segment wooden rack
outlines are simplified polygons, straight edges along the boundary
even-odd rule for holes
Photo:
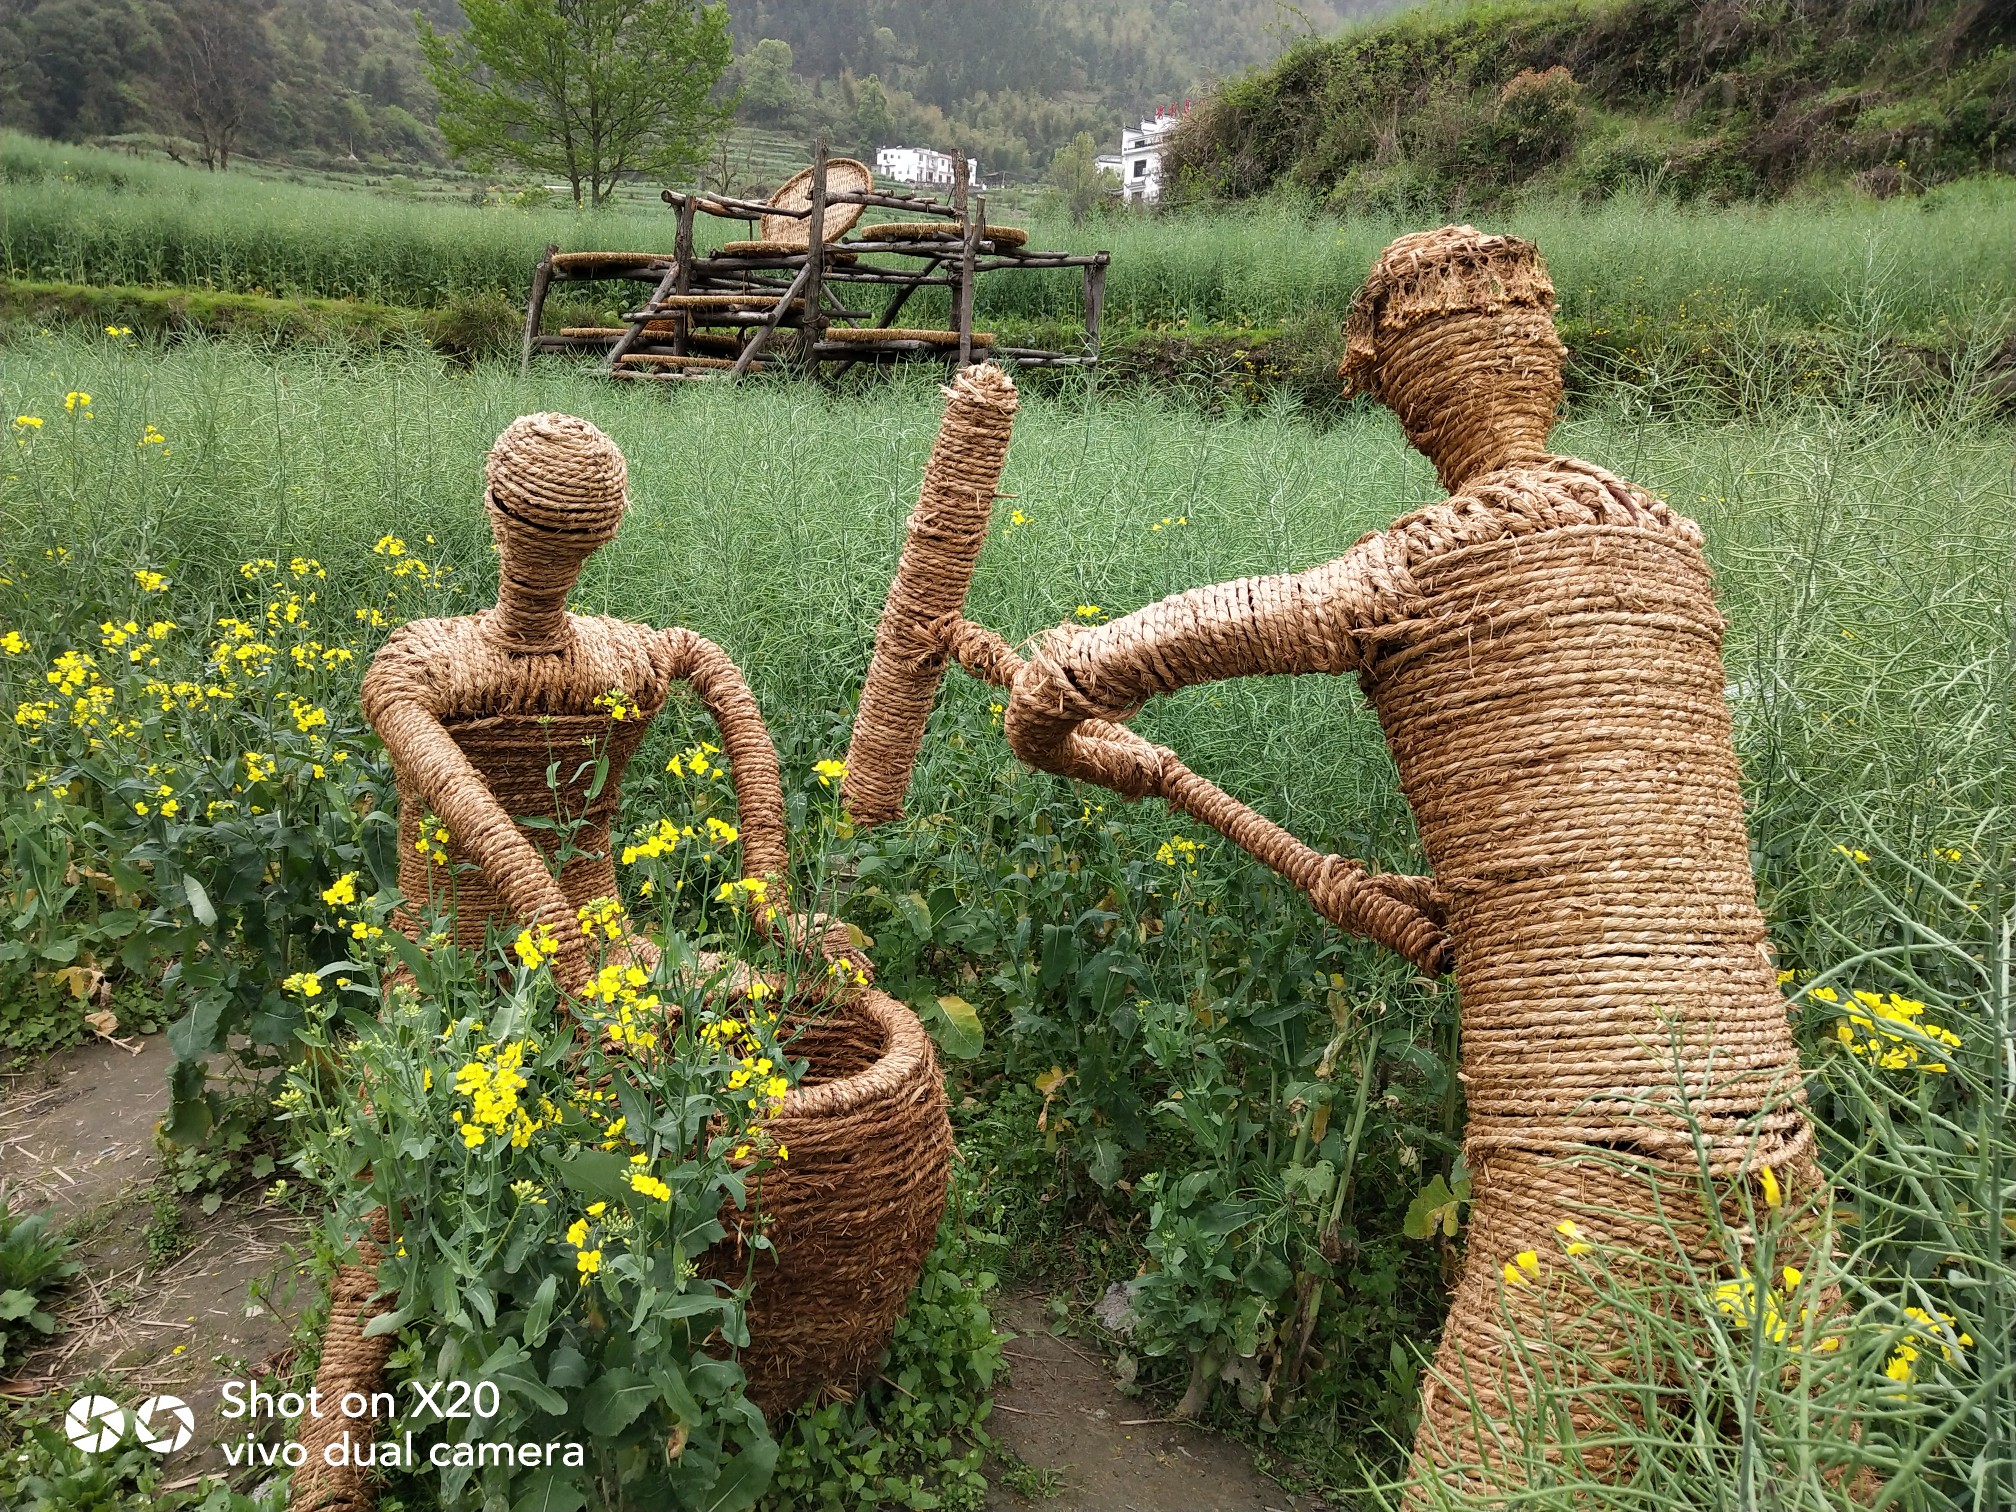
[[[701,190],[661,195],[678,216],[671,254],[562,253],[550,245],[535,270],[521,347],[521,372],[536,353],[603,354],[601,372],[613,378],[644,381],[738,380],[750,372],[784,366],[815,374],[831,363],[835,376],[863,362],[926,359],[969,365],[978,353],[1026,367],[1096,367],[1109,253],[1075,254],[1033,250],[988,236],[985,197],[968,191],[964,156],[956,156],[952,198],[828,189],[828,151],[821,141],[811,169],[809,204],[800,207],[744,200]],[[981,274],[1066,267],[1083,269],[1084,343],[1078,353],[1002,345],[973,326],[973,287]],[[652,285],[650,295],[620,316],[623,326],[543,330],[544,303],[554,282],[624,280]],[[777,216],[809,220],[808,246],[708,254],[696,253],[693,231],[698,214],[748,221]],[[947,222],[944,235],[917,239],[822,239],[828,206],[880,207]],[[918,288],[949,288],[953,322],[947,331],[920,331],[897,326],[897,318]],[[870,285],[891,290],[879,311],[852,308]],[[788,345],[777,338],[780,329],[796,333]]]

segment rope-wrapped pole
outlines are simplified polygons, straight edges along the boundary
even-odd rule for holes
[[[362,1330],[373,1319],[396,1306],[396,1296],[377,1296],[380,1246],[390,1242],[387,1212],[380,1206],[367,1219],[369,1235],[358,1239],[358,1262],[340,1265],[330,1284],[330,1311],[314,1384],[322,1415],[300,1419],[297,1439],[306,1457],[292,1480],[287,1512],[371,1512],[376,1497],[367,1482],[368,1466],[359,1466],[359,1458],[367,1459],[379,1425],[374,1414],[343,1415],[344,1399],[368,1403],[385,1388],[385,1368],[395,1336],[389,1332],[366,1338]],[[344,1451],[330,1453],[339,1442],[346,1444]]]
[[[1014,384],[1000,368],[991,364],[962,369],[944,389],[948,404],[924,477],[918,505],[909,519],[897,573],[884,606],[848,752],[842,795],[853,821],[865,827],[900,818],[913,766],[947,664],[947,627],[960,617],[980,551],[985,542],[1017,406]]]

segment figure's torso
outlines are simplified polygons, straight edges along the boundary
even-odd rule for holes
[[[1697,527],[1624,482],[1564,458],[1478,479],[1463,495],[1404,520],[1388,533],[1388,556],[1403,556],[1415,603],[1366,665],[1363,683],[1382,720],[1446,904],[1457,952],[1473,1139],[1531,1147],[1607,1142],[1659,1148],[1687,1138],[1676,1102],[1681,1084],[1712,1139],[1735,1131],[1761,1103],[1796,1091],[1797,1065],[1756,899],[1720,655],[1721,622]]]
[[[393,633],[364,678],[364,712],[372,720],[395,701],[416,700],[439,720],[506,813],[523,822],[526,835],[543,853],[576,852],[559,867],[560,889],[577,909],[617,892],[607,833],[620,805],[623,772],[669,695],[671,657],[662,633],[617,619],[570,616],[565,646],[552,652],[518,653],[502,651],[484,634],[486,614],[414,622]],[[466,944],[479,942],[488,922],[505,914],[487,879],[461,854],[452,835],[444,843],[421,828],[427,806],[394,756],[399,792],[400,890],[415,909],[431,898],[456,907],[456,936]]]

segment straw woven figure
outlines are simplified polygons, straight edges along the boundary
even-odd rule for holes
[[[1796,1056],[1756,900],[1719,650],[1722,629],[1698,527],[1623,478],[1546,449],[1563,384],[1552,287],[1534,247],[1520,240],[1454,226],[1397,240],[1382,256],[1350,312],[1345,379],[1391,406],[1453,496],[1406,516],[1320,568],[1193,589],[1099,627],[1059,626],[1040,639],[1027,661],[959,613],[977,544],[970,495],[949,490],[914,517],[862,700],[848,781],[857,819],[894,817],[945,658],[1010,689],[1003,728],[1030,765],[1169,804],[1205,820],[1301,885],[1333,922],[1391,945],[1430,971],[1456,969],[1474,1199],[1467,1256],[1434,1370],[1424,1384],[1414,1466],[1425,1480],[1485,1496],[1522,1485],[1553,1442],[1542,1428],[1529,1443],[1534,1373],[1594,1372],[1565,1382],[1578,1431],[1607,1421],[1591,1407],[1620,1337],[1573,1263],[1579,1253],[1613,1256],[1612,1277],[1653,1279],[1684,1257],[1709,1275],[1728,1274],[1724,1238],[1770,1205],[1808,1213],[1825,1202]],[[1340,857],[1318,857],[1123,726],[1151,697],[1212,680],[1289,673],[1355,673],[1385,728],[1434,878],[1375,876]],[[1806,1264],[1803,1228],[1780,1241],[1775,1263]]]
[[[614,537],[627,506],[625,458],[600,429],[571,415],[524,415],[502,433],[486,464],[486,502],[501,558],[497,606],[473,616],[415,621],[393,632],[363,679],[363,710],[391,756],[400,802],[401,890],[410,905],[452,907],[454,940],[479,948],[492,928],[547,925],[560,948],[552,968],[563,993],[575,993],[591,974],[578,911],[619,896],[608,844],[624,770],[677,679],[689,682],[719,728],[736,790],[743,876],[766,878],[772,902],[787,900],[784,804],[776,751],[745,680],[723,651],[695,633],[568,613],[565,602],[589,556]],[[821,959],[809,975],[819,986],[785,1006],[810,1070],[765,1127],[793,1154],[752,1182],[774,1252],[760,1259],[747,1313],[752,1345],[741,1356],[752,1398],[769,1414],[794,1408],[823,1385],[850,1391],[874,1365],[932,1246],[949,1178],[950,1128],[930,1040],[907,1007],[871,988],[830,977]],[[387,1300],[374,1301],[376,1248],[368,1238],[331,1286],[338,1301],[316,1383],[330,1401],[381,1373],[391,1336],[356,1337]],[[304,1429],[311,1460],[295,1478],[294,1512],[363,1512],[372,1502],[358,1471],[324,1466]],[[787,949],[830,956],[849,950],[845,925],[784,906],[768,928]],[[702,1264],[725,1280],[741,1278],[748,1215],[723,1212],[731,1235]],[[630,936],[606,955],[655,965],[652,943]],[[847,978],[864,979],[868,963],[851,951]],[[564,843],[572,850],[557,877],[548,858]],[[383,1209],[374,1215],[374,1240],[388,1241]],[[416,936],[424,919],[406,913],[400,926]],[[731,993],[752,980],[746,970],[731,973]]]

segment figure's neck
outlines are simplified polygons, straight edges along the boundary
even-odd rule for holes
[[[1473,432],[1468,435],[1449,441],[1429,454],[1443,485],[1451,494],[1459,492],[1471,481],[1502,469],[1535,461],[1547,455],[1544,435],[1538,438],[1524,433]]]
[[[565,600],[569,584],[537,589],[506,579],[500,590],[498,603],[489,615],[486,629],[490,638],[503,649],[518,652],[550,652],[564,649],[570,637]]]

